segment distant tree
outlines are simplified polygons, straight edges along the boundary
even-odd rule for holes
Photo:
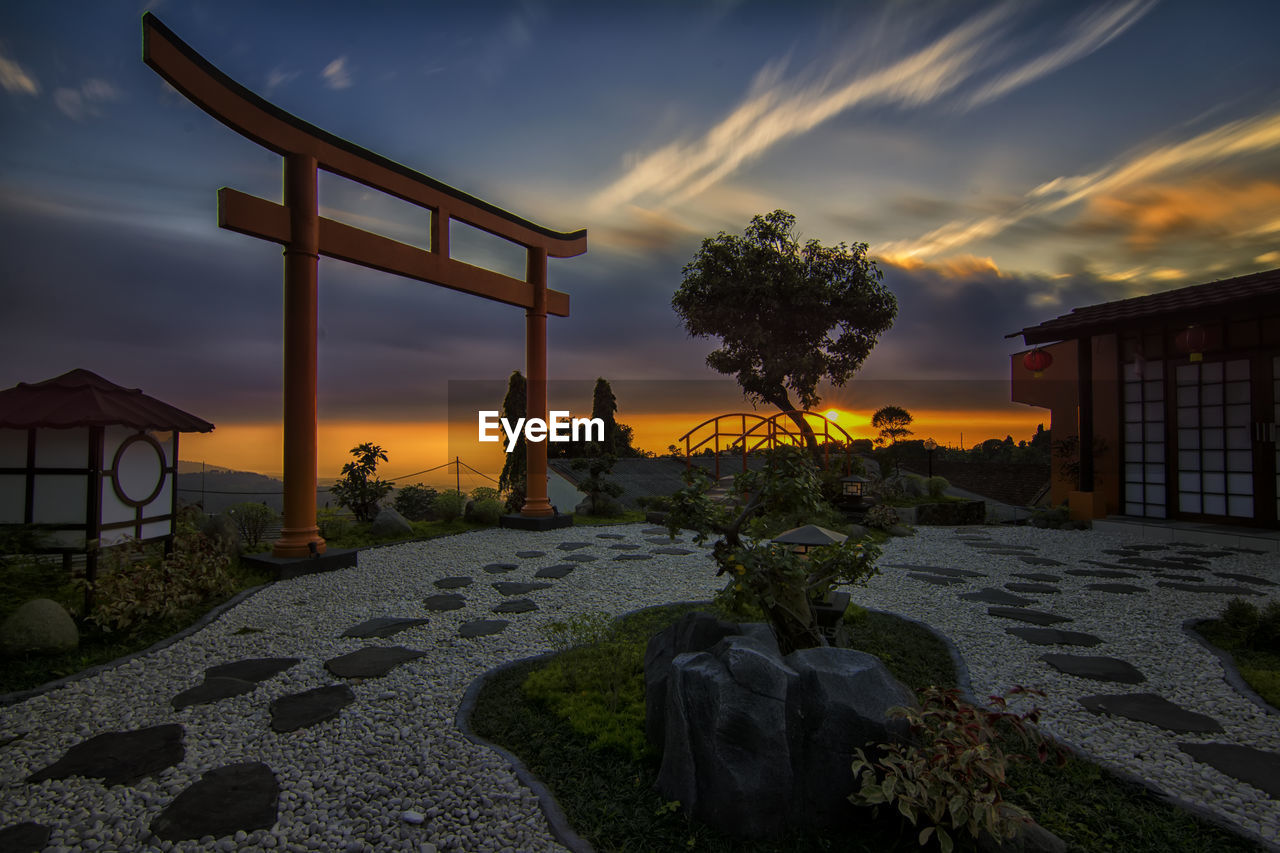
[[[507,495],[506,509],[511,512],[518,512],[523,506],[526,497],[527,471],[526,442],[522,431],[514,448],[506,456],[499,480],[499,490]],[[527,416],[527,393],[526,380],[518,370],[510,376],[507,392],[501,407],[500,416],[513,424],[519,419]]]
[[[872,427],[880,431],[876,443],[882,446],[896,444],[899,440],[913,433],[906,427],[913,422],[912,416],[903,408],[895,406],[885,406],[874,413],[871,422]]]
[[[604,423],[603,440],[600,444],[600,453],[617,456],[618,426],[615,416],[617,409],[617,401],[608,381],[602,377],[597,379],[593,392],[592,419],[600,419]]]
[[[623,489],[619,484],[606,479],[616,461],[616,457],[610,454],[606,454],[589,458],[573,460],[572,467],[576,470],[586,470],[589,475],[578,484],[578,488],[587,495],[590,501],[590,509],[589,514],[594,516],[616,514],[617,504],[609,499],[621,496]]]
[[[359,522],[371,522],[378,512],[380,502],[394,487],[394,482],[380,481],[376,476],[376,468],[379,461],[387,461],[387,454],[381,447],[370,443],[362,443],[350,451],[357,460],[345,464],[341,472],[341,478],[328,490],[339,505],[348,508]]]
[[[256,551],[270,526],[278,520],[278,514],[264,503],[244,502],[229,507],[226,512],[232,520],[242,541],[249,551]]]
[[[683,280],[671,303],[691,337],[719,337],[723,345],[707,357],[707,364],[718,372],[735,376],[745,395],[754,402],[765,402],[783,411],[815,408],[821,402],[815,388],[821,379],[841,387],[863,363],[881,334],[891,327],[897,311],[896,298],[880,283],[881,272],[866,254],[867,244],[825,246],[813,239],[802,246],[794,230],[795,216],[783,210],[753,217],[742,236],[723,233],[704,239],[694,259],[683,268]],[[803,417],[793,416],[815,459],[818,451],[813,431]]]
[[[431,515],[431,506],[437,494],[436,489],[417,483],[397,488],[394,500],[394,508],[406,518],[412,521],[424,521],[429,519]]]
[[[1030,441],[1030,446],[1033,448],[1041,449],[1047,452],[1051,451],[1051,436],[1050,431],[1046,430],[1043,424],[1038,424],[1036,432]]]

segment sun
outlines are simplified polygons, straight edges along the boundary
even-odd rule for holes
[[[841,414],[839,410],[834,408],[828,410],[824,413],[824,417],[831,422],[836,422]]]

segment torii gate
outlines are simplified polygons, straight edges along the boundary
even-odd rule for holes
[[[225,187],[218,190],[219,226],[284,245],[284,515],[282,535],[272,548],[274,557],[306,557],[326,550],[316,523],[317,450],[317,267],[319,254],[526,308],[527,417],[547,419],[546,317],[569,315],[569,295],[547,288],[547,257],[573,257],[586,252],[586,231],[559,232],[540,226],[309,124],[249,91],[211,64],[148,12],[143,17],[143,61],[188,99],[233,130],[284,158],[283,206]],[[430,210],[430,251],[424,250],[318,215],[317,169],[323,169]],[[525,281],[454,260],[449,252],[449,222],[455,219],[526,248]],[[547,464],[545,442],[527,442],[527,495],[517,527],[551,527],[553,511],[546,494]]]

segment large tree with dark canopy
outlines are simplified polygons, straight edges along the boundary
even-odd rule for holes
[[[897,311],[896,298],[881,282],[881,272],[866,254],[867,244],[825,246],[815,239],[801,244],[794,230],[795,216],[782,209],[754,217],[742,236],[723,233],[704,239],[694,259],[683,268],[683,282],[671,301],[690,336],[721,338],[722,346],[707,357],[707,363],[718,372],[734,375],[749,400],[775,405],[780,411],[815,408],[821,402],[815,386],[824,379],[836,387],[843,385],[861,365],[883,332],[891,327]],[[803,418],[796,416],[797,425],[813,445],[813,434]]]

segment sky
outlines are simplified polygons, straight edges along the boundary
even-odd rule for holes
[[[743,231],[752,216],[780,208],[794,213],[802,239],[867,244],[899,306],[898,318],[848,386],[826,389],[823,402],[857,432],[880,405],[903,405],[916,414],[916,431],[946,444],[1031,433],[1048,412],[1008,402],[1009,357],[1024,347],[1006,335],[1081,306],[1280,267],[1280,5],[1272,2],[865,2],[549,2],[104,2],[0,5],[0,387],[46,379],[81,366],[214,422],[213,434],[184,437],[182,458],[270,473],[280,471],[282,268],[279,246],[217,228],[215,191],[223,185],[279,201],[282,161],[191,105],[141,62],[141,14],[148,9],[229,77],[304,120],[528,219],[559,231],[588,230],[588,253],[550,262],[550,286],[571,295],[571,316],[548,319],[552,408],[589,412],[591,379],[608,377],[643,446],[660,451],[708,415],[752,408],[703,360],[718,342],[687,337],[669,302],[704,237]],[[525,365],[522,310],[322,258],[319,274],[321,477],[334,476],[353,445],[369,440],[388,448],[387,474],[416,472],[477,449],[451,437],[444,421],[476,417],[449,405],[451,383],[497,383]],[[426,212],[326,174],[319,185],[322,214],[424,246]],[[454,256],[523,277],[522,251],[454,223]]]

